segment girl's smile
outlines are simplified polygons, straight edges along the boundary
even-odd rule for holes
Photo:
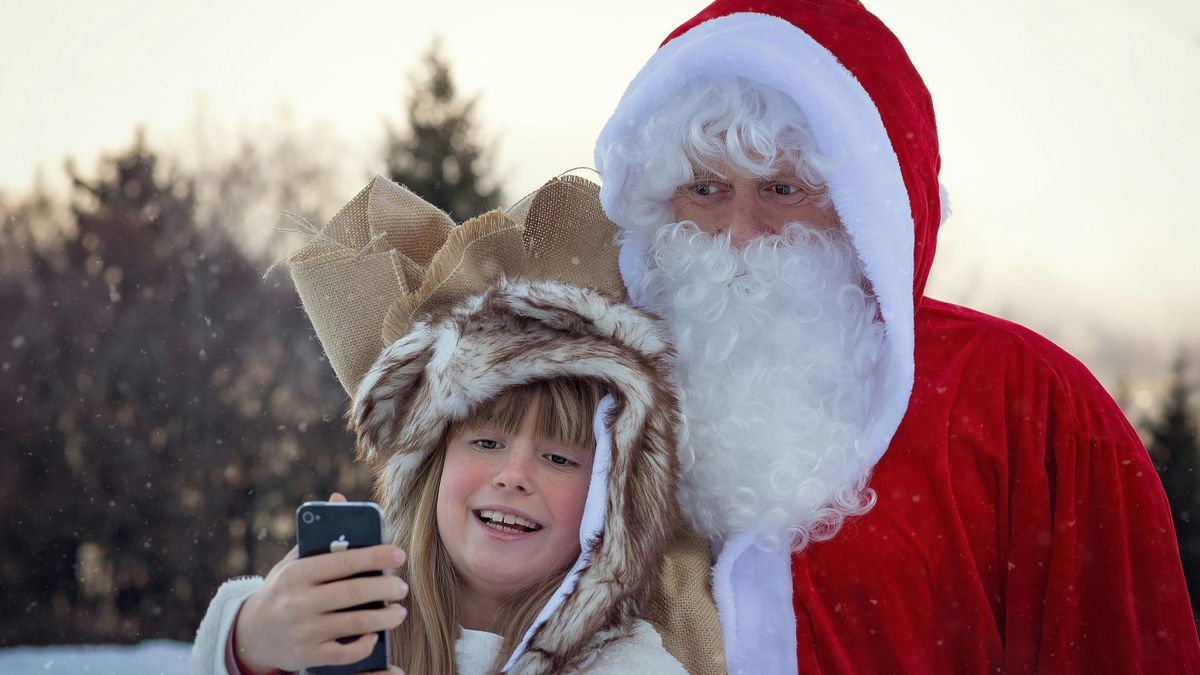
[[[525,516],[517,511],[502,507],[490,506],[472,510],[487,531],[506,538],[517,538],[521,535],[534,533],[543,529],[541,524]]]

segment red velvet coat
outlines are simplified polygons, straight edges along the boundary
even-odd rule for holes
[[[1018,325],[928,298],[921,302],[916,318],[916,378],[907,414],[870,482],[879,499],[871,513],[849,523],[834,540],[811,546],[792,561],[800,673],[1200,673],[1200,649],[1184,582],[1169,509],[1160,484],[1142,444],[1110,397],[1080,363],[1045,339]]]

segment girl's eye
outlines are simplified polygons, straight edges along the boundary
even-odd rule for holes
[[[471,443],[484,450],[491,450],[498,449],[500,445],[497,441],[490,439],[477,439]]]
[[[577,463],[564,456],[556,454],[547,454],[545,456],[547,460],[556,465],[565,467],[570,466],[577,466]]]

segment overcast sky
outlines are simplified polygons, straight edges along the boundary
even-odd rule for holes
[[[1162,347],[1199,336],[1200,220],[1193,205],[1200,180],[1200,3],[1193,0],[961,0],[868,0],[866,4],[900,36],[934,96],[942,144],[942,180],[949,190],[955,214],[943,230],[930,293],[1026,321],[1084,355],[1133,350],[1128,340]],[[629,80],[667,33],[702,7],[700,2],[441,2],[418,8],[413,2],[206,1],[0,2],[0,189],[26,189],[38,167],[53,177],[69,153],[89,168],[98,153],[127,146],[136,124],[146,124],[152,141],[179,139],[199,108],[229,128],[271,122],[285,105],[298,124],[324,124],[346,157],[375,157],[384,118],[399,119],[408,72],[435,35],[441,35],[463,91],[478,94],[484,129],[500,143],[498,161],[509,197],[515,199],[563,169],[592,163],[592,142]],[[347,185],[347,200],[359,185]]]

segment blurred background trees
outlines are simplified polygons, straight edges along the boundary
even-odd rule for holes
[[[0,428],[6,447],[4,519],[0,519],[0,614],[24,620],[2,622],[3,643],[137,640],[149,627],[157,634],[186,640],[215,585],[228,576],[259,569],[276,558],[290,535],[287,514],[297,503],[336,486],[365,495],[364,478],[353,465],[339,416],[343,395],[323,363],[321,349],[283,276],[262,280],[263,261],[250,258],[220,224],[198,218],[195,181],[165,166],[140,137],[124,151],[104,160],[93,178],[71,171],[72,188],[60,212],[31,201],[6,220],[0,244],[6,274],[0,281],[0,312],[14,336],[0,376],[0,386],[16,395],[0,404]],[[56,235],[38,243],[32,233],[49,229]]]
[[[0,374],[0,645],[134,641],[154,637],[189,641],[218,583],[231,576],[265,572],[293,544],[293,512],[300,503],[341,489],[352,498],[369,497],[369,476],[353,461],[352,442],[341,417],[347,403],[284,271],[262,276],[279,254],[303,243],[281,238],[285,210],[321,223],[354,194],[337,189],[328,140],[284,125],[276,134],[244,137],[227,157],[187,165],[174,151],[150,145],[140,134],[89,172],[69,165],[66,193],[38,184],[28,194],[0,197]],[[461,221],[503,203],[499,186],[491,174],[489,142],[481,139],[473,99],[460,99],[449,65],[435,43],[415,72],[405,120],[387,126],[377,163],[392,177]],[[1140,424],[1170,501],[1194,608],[1200,598],[1200,460],[1194,378],[1183,349],[1158,414]]]
[[[69,164],[66,195],[39,187],[20,197],[0,195],[0,316],[8,342],[0,345],[0,443],[3,447],[0,492],[0,645],[83,642],[133,642],[154,636],[189,641],[216,587],[230,576],[265,572],[293,545],[293,510],[305,500],[326,498],[335,488],[358,500],[370,498],[370,476],[353,461],[352,440],[341,417],[347,403],[284,270],[262,277],[281,245],[270,237],[246,237],[246,228],[267,229],[283,223],[282,209],[320,223],[351,196],[331,189],[332,174],[308,151],[317,141],[291,131],[268,138],[244,138],[229,157],[190,168],[162,148],[151,147],[142,134],[87,173]],[[489,180],[485,147],[478,139],[471,102],[459,102],[448,64],[432,49],[425,61],[427,76],[411,96],[406,132],[389,134],[382,158],[396,178],[460,219],[500,204],[500,190]]]
[[[1195,386],[1190,373],[1187,353],[1181,349],[1173,364],[1171,381],[1157,418],[1145,423],[1148,449],[1155,464],[1171,507],[1175,529],[1194,614],[1200,605],[1200,470],[1200,433],[1197,422],[1197,411],[1192,396]]]

